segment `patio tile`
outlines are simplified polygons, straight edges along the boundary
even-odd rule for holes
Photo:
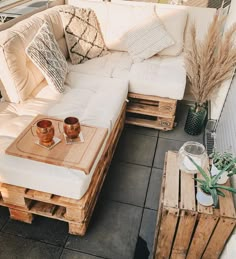
[[[154,158],[155,150],[157,139],[156,137],[149,136],[133,133],[132,130],[128,130],[126,129],[123,133],[119,142],[119,143],[115,156],[115,160],[137,164],[147,166],[152,166],[153,158]]]
[[[147,198],[146,197],[145,207],[148,208],[152,209],[157,210],[159,205],[159,200],[161,187],[163,170],[153,168],[151,174],[151,176],[148,189]]]
[[[0,258],[3,259],[22,259],[20,258],[29,259],[58,259],[60,255],[62,249],[58,247],[35,241],[16,236],[2,233],[0,233]]]
[[[196,141],[202,143],[203,143],[203,133],[197,136],[192,136],[188,134],[184,131],[184,128],[188,112],[188,110],[189,106],[184,104],[179,103],[177,107],[176,117],[175,121],[177,122],[177,125],[173,130],[164,132],[165,131],[161,131],[159,134],[160,137],[170,139],[182,141]]]
[[[66,247],[67,248],[90,254],[107,258],[117,259],[121,258],[124,259],[128,259],[133,258],[136,243],[138,235],[139,225],[140,227],[142,213],[142,209],[138,207],[121,203],[108,201],[100,201],[97,205],[95,212],[92,217],[92,221],[86,234],[84,237],[70,236],[67,242]]]
[[[150,253],[149,257],[147,258],[153,258],[152,256],[154,240],[155,230],[156,226],[157,212],[153,210],[145,209],[143,215],[140,231],[140,237],[147,242],[147,246]],[[139,258],[134,258],[137,259]],[[143,259],[145,259],[144,257]]]
[[[145,199],[149,180],[150,174],[151,169],[147,167],[130,164],[122,163],[113,163],[109,170],[103,189],[102,195],[106,198],[112,200],[131,204],[139,206],[144,206]]]
[[[79,252],[66,249],[64,249],[62,254],[60,258],[61,259],[95,259],[100,258],[102,257],[97,257],[95,256],[82,253]]]
[[[2,228],[9,218],[9,212],[8,208],[4,207],[0,207],[0,229]]]
[[[125,128],[125,130],[127,130],[131,132],[132,131],[133,133],[145,135],[149,136],[158,137],[159,133],[159,130],[143,127],[132,125],[126,125]]]
[[[177,151],[181,148],[180,147],[186,142],[182,141],[171,140],[167,139],[159,138],[156,152],[154,161],[154,165],[153,166],[157,168],[163,168],[164,164],[165,153],[169,150]]]
[[[3,232],[20,236],[26,238],[32,239],[34,240],[41,241],[55,245],[62,246],[65,244],[67,236],[68,236],[68,226],[66,222],[64,222],[43,217],[37,216],[34,220],[32,224],[28,224],[18,221],[13,220],[9,220],[7,224],[4,227],[2,231]]]

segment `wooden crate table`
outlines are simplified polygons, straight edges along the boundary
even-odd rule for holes
[[[180,258],[197,259],[201,258],[210,259],[219,258],[220,255],[227,241],[235,227],[236,221],[236,216],[233,198],[231,193],[224,191],[226,198],[219,197],[219,208],[207,207],[200,205],[196,200],[196,182],[194,176],[180,171],[177,164],[177,152],[169,151],[166,155],[162,183],[159,207],[158,213],[154,247],[154,258],[158,259],[165,258]]]
[[[104,150],[96,167],[88,189],[84,196],[80,199],[74,199],[26,188],[3,183],[0,183],[0,205],[8,207],[10,212],[10,218],[28,223],[32,223],[33,215],[38,215],[68,222],[69,226],[69,233],[77,235],[84,235],[86,231],[99,194],[101,189],[121,133],[123,129],[125,121],[125,116],[126,104],[124,104],[119,116],[107,140]],[[90,169],[93,164],[96,157],[101,148],[108,133],[106,129],[90,127],[91,126],[82,126],[82,130],[84,139],[84,143],[66,145],[57,124],[61,122],[56,119],[52,120],[56,131],[55,136],[61,137],[62,141],[49,151],[39,146],[32,142],[26,141],[25,137],[32,138],[31,127],[36,121],[43,117],[37,117],[20,135],[9,147],[6,152],[18,156],[43,162],[82,170],[86,171]],[[19,150],[20,148],[26,155],[22,155]],[[41,156],[37,156],[39,151]],[[24,144],[28,143],[28,147]]]

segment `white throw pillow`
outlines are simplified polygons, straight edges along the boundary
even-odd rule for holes
[[[166,29],[173,39],[174,39],[175,43],[174,45],[169,47],[158,53],[160,55],[176,56],[180,54],[183,50],[184,42],[184,34],[187,21],[188,13],[186,10],[174,8],[164,8],[156,7],[156,12],[159,17],[162,21]]]
[[[129,32],[127,32],[124,38],[128,51],[132,58],[134,62],[140,62],[151,57],[166,48],[173,45],[175,43],[174,41],[165,29],[165,28],[160,19],[159,19],[155,14],[148,19],[132,28]]]
[[[51,32],[49,24],[46,21],[39,30],[33,39],[27,47],[26,50],[27,55],[41,72],[45,78],[49,86],[55,87],[56,90],[61,93],[64,92],[64,84],[65,80],[68,70],[68,65],[64,56],[61,51],[55,38],[52,32]]]

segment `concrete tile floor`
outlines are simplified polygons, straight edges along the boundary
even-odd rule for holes
[[[203,135],[193,137],[186,134],[183,130],[187,108],[185,105],[178,105],[177,118],[178,126],[171,132],[159,132],[155,130],[129,126],[126,126],[120,141],[94,213],[87,233],[84,238],[68,235],[66,223],[37,216],[32,225],[10,220],[7,209],[0,207],[0,259],[28,258],[31,259],[40,258],[49,259],[53,258],[74,259],[118,258],[127,259],[142,259],[151,258],[158,204],[164,158],[166,150],[177,150],[186,141],[190,140],[203,141]]]

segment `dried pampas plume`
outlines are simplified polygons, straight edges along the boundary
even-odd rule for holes
[[[203,41],[198,41],[196,37],[196,27],[193,23],[190,30],[190,48],[185,49],[185,64],[191,91],[195,98],[198,105],[200,106],[210,99],[214,91],[219,88],[224,81],[232,77],[236,63],[236,49],[235,42],[236,24],[232,25],[230,29],[222,35],[222,28],[225,20],[217,13],[209,27],[207,35]]]

